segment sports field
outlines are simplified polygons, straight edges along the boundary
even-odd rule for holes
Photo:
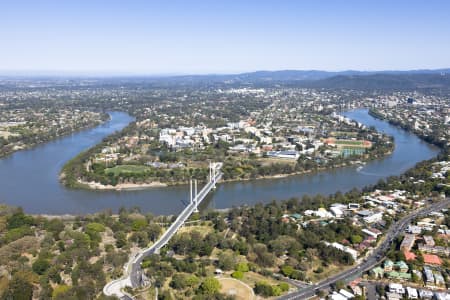
[[[119,165],[114,167],[106,169],[105,168],[105,173],[113,173],[114,175],[127,174],[134,174],[145,173],[145,172],[150,170],[151,168],[147,166],[127,165]]]
[[[340,148],[344,148],[348,147],[355,148],[369,148],[373,145],[370,141],[364,140],[347,140],[337,139],[333,137],[331,137],[324,140],[325,144],[335,145]]]

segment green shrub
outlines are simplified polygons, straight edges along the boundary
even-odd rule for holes
[[[244,273],[240,271],[234,271],[231,275],[233,278],[241,280],[239,279],[242,279],[244,277]]]

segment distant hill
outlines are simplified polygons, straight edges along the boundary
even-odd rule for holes
[[[355,71],[351,70],[338,72],[333,72],[314,70],[308,70],[304,71],[300,70],[264,71],[237,74],[215,75],[193,75],[153,78],[154,81],[158,82],[186,84],[190,85],[201,84],[251,85],[256,86],[286,85],[291,86],[319,88],[333,88],[356,89],[405,89],[428,88],[450,88],[450,69],[440,69],[438,70],[385,71]]]
[[[299,85],[306,87],[323,88],[335,89],[335,88],[364,90],[383,89],[413,89],[436,88],[450,88],[450,73],[441,72],[439,73],[394,73],[363,75],[340,75],[314,81],[303,82]]]
[[[419,70],[397,71],[358,71],[352,70],[331,72],[327,71],[313,70],[292,70],[270,71],[261,71],[238,74],[234,76],[237,78],[252,80],[278,81],[309,80],[319,80],[337,76],[362,76],[382,74],[395,75],[431,74],[450,74],[450,69],[437,69],[435,70]]]
[[[316,88],[369,90],[378,89],[406,89],[439,88],[450,89],[450,69],[425,70],[393,71],[359,71],[351,70],[334,72],[315,70],[291,70],[269,71],[260,71],[236,74],[183,75],[173,76],[110,76],[88,77],[86,78],[99,80],[102,85],[133,84],[138,85],[145,84],[157,87],[167,87],[174,85],[194,87],[211,85],[221,88],[247,86],[262,87],[283,86]],[[83,81],[86,77],[80,76],[73,77],[43,76],[41,80],[49,80],[50,83],[57,79],[63,85],[68,83],[61,79],[68,78],[75,84],[79,81]],[[0,80],[10,78],[12,76],[2,76]],[[36,79],[40,77],[29,76],[28,78]],[[92,80],[91,84],[98,84]],[[28,77],[18,77],[23,79]]]

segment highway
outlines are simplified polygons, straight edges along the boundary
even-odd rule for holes
[[[316,293],[316,291],[326,288],[340,280],[348,282],[362,275],[363,273],[368,271],[381,262],[384,257],[384,254],[394,239],[400,234],[404,232],[407,226],[414,218],[426,215],[434,211],[437,211],[447,207],[450,205],[450,198],[446,198],[446,199],[436,203],[434,203],[420,210],[417,210],[399,220],[390,227],[383,242],[360,264],[357,265],[352,268],[335,275],[316,284],[292,293],[279,297],[278,299],[286,300],[297,299],[307,299],[313,297]]]
[[[122,291],[123,288],[128,286],[134,288],[138,287],[142,285],[142,276],[141,263],[146,257],[152,254],[159,253],[159,250],[166,245],[177,231],[194,212],[197,211],[198,205],[205,199],[207,195],[215,186],[217,182],[221,179],[223,174],[220,170],[222,166],[222,163],[213,163],[213,170],[209,181],[190,202],[171,225],[155,243],[148,248],[142,250],[138,253],[133,255],[124,268],[124,276],[120,279],[109,282],[103,289],[103,293],[108,296],[114,295],[123,300],[129,300],[134,298]]]

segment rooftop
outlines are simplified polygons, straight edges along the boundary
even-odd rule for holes
[[[423,254],[424,262],[427,264],[441,265],[442,263],[441,259],[436,255],[432,254]]]

